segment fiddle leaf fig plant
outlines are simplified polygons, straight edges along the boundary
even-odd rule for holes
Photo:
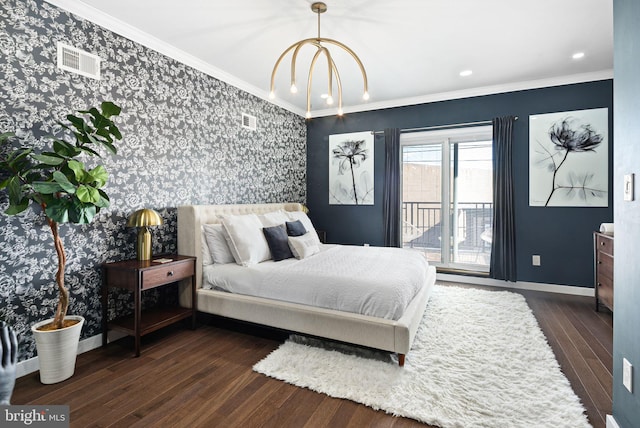
[[[4,178],[0,185],[0,190],[4,189],[8,195],[9,206],[4,213],[8,215],[22,214],[32,203],[40,207],[51,231],[58,260],[58,269],[55,277],[59,297],[53,323],[50,329],[63,328],[69,302],[69,291],[64,282],[66,259],[63,243],[59,234],[59,223],[89,224],[100,210],[109,206],[109,198],[102,189],[108,181],[108,174],[104,166],[99,165],[90,169],[79,159],[84,155],[100,157],[99,148],[113,154],[117,151],[113,141],[122,139],[120,131],[111,118],[120,115],[121,108],[111,102],[103,102],[100,107],[79,111],[79,115],[70,114],[66,116],[68,123],[59,123],[65,131],[60,137],[52,136],[50,150],[37,153],[30,147],[13,148],[5,145],[15,138],[13,133],[0,134],[0,177]]]

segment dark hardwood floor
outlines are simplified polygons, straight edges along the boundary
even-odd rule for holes
[[[41,385],[36,372],[18,379],[11,404],[67,404],[71,408],[71,427],[361,427],[367,426],[384,427],[426,426],[413,420],[394,417],[350,401],[333,398],[266,377],[252,371],[253,365],[279,346],[286,336],[283,332],[217,319],[205,319],[194,332],[183,325],[172,326],[144,337],[141,357],[133,358],[133,341],[126,338],[79,356],[75,375],[67,381],[53,385]],[[605,415],[611,412],[612,380],[612,313],[595,311],[593,298],[527,291],[522,291],[556,355],[559,364],[586,408],[593,427],[605,427]]]

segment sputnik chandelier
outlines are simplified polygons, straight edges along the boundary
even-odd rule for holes
[[[311,118],[311,99],[310,99],[314,67],[319,57],[323,54],[327,60],[328,68],[328,91],[326,99],[326,103],[330,105],[334,104],[333,91],[333,80],[335,79],[337,88],[338,98],[338,109],[337,113],[340,117],[343,113],[342,106],[342,85],[339,73],[329,50],[323,43],[337,46],[352,56],[359,67],[362,74],[364,86],[363,99],[369,100],[367,75],[363,65],[359,58],[350,48],[338,41],[331,39],[320,37],[320,15],[328,10],[325,3],[319,2],[314,2],[311,6],[311,10],[318,15],[318,37],[301,40],[292,45],[283,52],[276,62],[271,75],[270,96],[271,99],[275,98],[275,75],[280,64],[286,55],[293,50],[291,62],[291,84],[290,89],[292,93],[297,93],[296,80],[296,61],[299,52],[303,46],[308,45],[314,46],[318,49],[312,59],[308,75],[307,88],[306,119]]]

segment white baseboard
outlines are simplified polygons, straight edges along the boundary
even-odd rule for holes
[[[620,428],[620,427],[617,423],[612,415],[608,415],[607,413],[606,418],[606,428]]]
[[[592,288],[576,286],[563,285],[528,282],[524,281],[510,282],[489,278],[439,273],[437,273],[437,280],[479,285],[502,287],[506,288],[527,290],[548,292],[593,297],[595,296],[595,290]]]
[[[29,374],[39,370],[38,356],[18,362],[16,366],[16,375],[18,378]],[[102,333],[82,340],[78,343],[78,355],[98,348],[102,346]],[[108,334],[108,343],[119,339],[126,336],[126,334],[118,331],[110,331]]]

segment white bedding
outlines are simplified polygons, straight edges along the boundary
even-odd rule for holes
[[[277,262],[269,261],[246,267],[235,264],[215,264],[203,267],[203,288],[221,290],[239,294],[261,297],[395,320],[399,319],[415,295],[426,282],[428,265],[423,256],[410,250],[395,248],[323,245],[319,253],[301,260],[289,259]]]

